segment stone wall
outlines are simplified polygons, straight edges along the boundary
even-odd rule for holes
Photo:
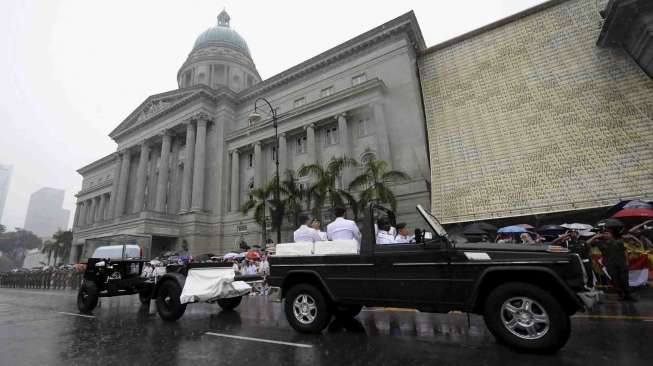
[[[432,173],[432,211],[446,223],[553,212],[611,205],[623,198],[639,196],[653,197],[653,82],[624,51],[599,48],[596,44],[602,22],[596,0],[573,0],[551,2],[480,30],[426,50],[419,59],[428,133]]]

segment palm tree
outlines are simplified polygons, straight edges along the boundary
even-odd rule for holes
[[[51,262],[52,256],[56,249],[56,246],[54,242],[49,240],[46,240],[43,244],[41,248],[41,253],[46,254],[48,258],[47,266],[48,265],[49,266]]]
[[[288,169],[285,173],[285,179],[281,182],[280,191],[284,197],[281,201],[281,205],[284,209],[285,214],[288,221],[290,223],[295,227],[299,226],[299,215],[303,210],[302,202],[307,196],[305,191],[298,181],[294,171]]]
[[[254,221],[263,228],[265,228],[266,212],[266,207],[270,207],[268,201],[273,198],[274,192],[276,185],[276,178],[261,187],[255,188],[250,191],[249,199],[241,205],[240,210],[242,214],[248,214],[253,208],[254,212]],[[267,238],[263,238],[264,242]]]
[[[339,205],[343,205],[345,201],[349,203],[355,211],[357,211],[356,200],[349,192],[336,185],[337,180],[341,177],[343,170],[348,167],[355,167],[360,164],[354,159],[349,157],[344,156],[336,158],[334,156],[325,167],[317,164],[302,165],[298,171],[299,176],[313,176],[314,182],[307,190],[307,200],[314,216],[321,217],[323,207],[328,203],[332,209]]]
[[[59,230],[51,237],[54,239],[55,251],[54,249],[55,257],[55,266],[57,263],[57,259],[62,259],[64,260],[69,257],[72,244],[72,231],[65,231]]]
[[[363,164],[363,171],[360,175],[353,179],[349,186],[349,190],[360,191],[359,202],[359,207],[366,207],[370,202],[389,203],[392,207],[393,211],[396,211],[396,198],[389,185],[395,182],[404,181],[410,179],[409,175],[404,172],[396,170],[388,170],[388,163],[382,160],[378,160],[375,155],[370,149],[366,149],[364,153],[367,159]]]

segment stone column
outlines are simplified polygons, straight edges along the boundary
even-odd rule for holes
[[[232,150],[231,163],[231,211],[238,211],[239,209],[240,188],[239,177],[239,154],[238,150]]]
[[[279,162],[279,167],[280,179],[282,182],[285,175],[285,173],[288,168],[287,161],[287,144],[286,137],[285,133],[280,133],[278,137],[279,138],[277,155]]]
[[[254,145],[254,188],[258,188],[262,187],[263,183],[263,178],[262,169],[263,165],[262,150],[261,142],[257,141]]]
[[[87,200],[89,207],[87,214],[87,224],[91,224],[94,223],[95,205],[95,198],[93,198],[88,200]]]
[[[97,211],[96,209],[95,220],[96,222],[103,221],[104,219],[104,213],[106,202],[105,194],[101,194],[99,198],[99,203]]]
[[[111,218],[119,216],[115,214],[116,208],[116,199],[118,195],[120,175],[122,161],[122,157],[120,153],[116,153],[114,170],[112,178],[112,186],[110,194],[110,201],[109,201],[107,218]]]
[[[192,176],[194,159],[195,139],[195,129],[192,123],[189,120],[186,125],[186,154],[184,162],[182,182],[181,202],[180,211],[189,211],[191,203]]]
[[[160,156],[159,171],[157,183],[155,206],[155,211],[161,212],[165,212],[165,207],[167,192],[169,172],[169,157],[172,134],[168,131],[164,131],[162,138],[161,152]]]
[[[80,213],[81,206],[80,208],[80,203],[76,203],[75,216],[74,215],[73,227],[77,227],[78,225]]]
[[[77,227],[81,227],[85,226],[86,222],[86,206],[84,201],[78,203],[79,211],[80,211],[77,222]]]
[[[129,150],[124,150],[126,151],[121,152],[122,162],[119,176],[118,193],[117,193],[114,217],[119,217],[125,213],[126,199],[127,192],[131,158]]]
[[[352,157],[351,147],[348,130],[347,121],[345,113],[341,113],[335,117],[338,123],[339,142],[342,147],[342,152],[344,156],[348,157]],[[342,173],[342,182],[344,186],[349,183],[351,179],[351,168],[345,168]]]
[[[317,149],[315,138],[315,128],[314,124],[309,124],[306,128],[307,139],[306,142],[306,150],[308,154],[308,164],[317,163],[316,154],[316,147]]]
[[[74,243],[71,246],[70,255],[68,261],[68,263],[72,263],[75,264],[79,255],[80,248],[81,246]]]
[[[389,138],[387,130],[387,126],[385,117],[384,104],[381,102],[373,103],[373,108],[376,131],[377,140],[378,158],[386,161],[388,165],[388,169],[392,169],[392,160],[390,148]]]
[[[143,211],[145,190],[147,168],[147,164],[150,150],[149,142],[143,141],[141,145],[140,155],[139,162],[136,175],[136,187],[133,210],[132,211],[136,213]]]
[[[192,211],[201,211],[204,207],[205,165],[206,167],[206,133],[208,120],[207,116],[201,115],[197,120],[197,136],[195,146],[193,176],[192,203]]]

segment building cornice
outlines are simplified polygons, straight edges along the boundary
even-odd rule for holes
[[[277,121],[280,124],[288,120],[297,118],[307,113],[338,103],[351,97],[376,91],[383,93],[386,89],[385,83],[380,78],[373,78],[359,85],[348,88],[298,107],[277,116]],[[229,142],[271,127],[272,123],[272,119],[265,119],[253,125],[233,131],[226,135],[225,140]]]
[[[416,52],[426,48],[424,40],[413,10],[396,18],[324,52],[305,61],[293,67],[240,92],[237,96],[242,100],[247,100],[253,98],[312,73],[316,72],[353,55],[361,52],[375,45],[399,34],[405,34]]]
[[[114,162],[118,152],[114,152],[101,158],[95,161],[90,163],[83,167],[78,169],[76,172],[83,176],[85,174],[89,172],[97,169]]]

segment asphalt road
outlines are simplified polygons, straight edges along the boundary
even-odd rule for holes
[[[333,324],[322,335],[305,335],[296,333],[287,323],[281,311],[281,304],[268,302],[266,297],[247,297],[236,311],[221,311],[217,305],[203,304],[190,305],[182,318],[174,323],[165,323],[156,315],[154,303],[150,308],[141,307],[136,296],[101,299],[101,305],[90,317],[78,314],[75,303],[75,293],[71,291],[36,290],[0,288],[0,365],[194,365],[351,365],[519,365],[650,365],[653,359],[651,340],[653,333],[653,289],[639,293],[640,301],[636,303],[620,303],[609,293],[602,304],[590,314],[578,314],[572,318],[573,329],[570,343],[556,354],[547,356],[517,353],[497,343],[485,327],[482,317],[471,315],[469,326],[466,314],[428,314],[396,309],[366,309],[350,324]]]

